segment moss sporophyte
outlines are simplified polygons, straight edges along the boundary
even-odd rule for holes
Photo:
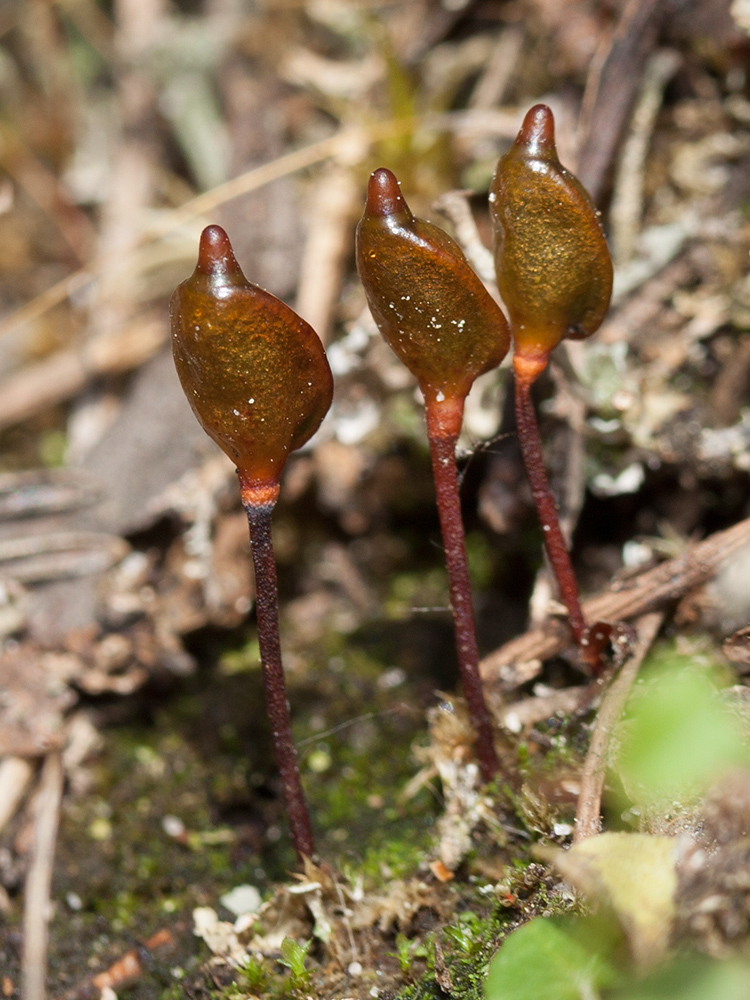
[[[425,401],[427,428],[448,576],[459,664],[464,691],[476,736],[476,751],[484,779],[490,781],[498,770],[492,721],[483,696],[455,456],[455,449],[462,422],[465,399],[476,377],[500,364],[508,350],[510,339],[506,318],[469,265],[457,244],[441,229],[412,215],[393,173],[383,167],[372,174],[369,182],[366,206],[356,234],[357,267],[373,317],[386,341],[417,379]]]
[[[513,146],[500,160],[491,187],[490,200],[495,232],[495,261],[499,291],[508,310],[514,349],[515,401],[517,429],[526,470],[542,527],[547,554],[569,615],[570,627],[583,659],[596,673],[601,669],[601,651],[612,629],[603,623],[588,627],[583,617],[575,578],[544,466],[541,443],[530,388],[546,367],[551,352],[563,338],[585,339],[595,332],[603,321],[610,302],[613,277],[611,257],[594,206],[580,182],[559,163],[555,146],[553,113],[547,106],[540,104],[529,109]]]
[[[546,367],[551,350],[565,337],[586,338],[600,326],[609,304],[613,268],[597,214],[581,184],[560,165],[555,148],[553,114],[545,105],[530,109],[514,144],[500,161],[489,194],[496,236],[495,260],[499,287],[511,324],[446,232],[412,215],[393,173],[383,167],[372,174],[356,239],[356,264],[373,317],[391,348],[416,377],[425,402],[426,422],[447,568],[461,679],[476,736],[476,754],[485,780],[492,780],[498,769],[492,720],[483,695],[459,493],[455,452],[467,395],[476,378],[500,364],[513,341],[518,435],[547,550],[583,661],[597,673],[609,626],[584,622],[573,571],[546,475],[530,387]],[[257,621],[268,712],[295,847],[300,857],[312,855],[314,848],[310,819],[302,790],[292,736],[279,644],[276,573],[271,540],[271,514],[279,492],[280,477],[289,454],[312,437],[330,406],[333,380],[320,340],[309,325],[278,299],[244,279],[225,231],[211,225],[202,233],[197,268],[174,292],[171,305],[174,358],[182,386],[201,425],[236,464],[249,525],[257,584]]]
[[[280,477],[289,454],[307,441],[317,429],[330,406],[334,384],[320,339],[311,327],[279,299],[247,281],[236,260],[227,233],[216,225],[206,228],[201,237],[197,267],[192,275],[178,286],[171,300],[172,343],[175,363],[182,387],[199,422],[237,466],[242,502],[248,518],[256,583],[256,612],[268,716],[294,844],[299,857],[314,855],[312,827],[302,787],[292,732],[280,650],[277,583],[271,533],[271,517],[279,492]]]

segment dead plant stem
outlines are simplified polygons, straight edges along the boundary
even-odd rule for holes
[[[577,843],[600,832],[601,797],[603,791],[610,744],[613,730],[623,713],[631,689],[642,663],[658,632],[664,617],[662,610],[641,616],[636,625],[637,641],[633,651],[611,683],[603,698],[592,733],[589,748],[582,772],[573,840]]]
[[[744,547],[750,546],[750,517],[727,529],[715,533],[699,543],[688,545],[683,553],[633,578],[615,581],[610,589],[584,602],[584,613],[589,621],[627,621],[679,600],[684,594],[712,578],[723,563]],[[551,618],[541,628],[535,628],[505,644],[482,660],[481,671],[485,684],[507,687],[512,684],[512,665],[547,659],[563,651],[569,641],[569,632],[560,623]]]

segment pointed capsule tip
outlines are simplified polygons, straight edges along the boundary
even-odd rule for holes
[[[203,230],[200,240],[197,270],[202,273],[212,275],[218,272],[226,273],[239,269],[228,235],[223,228],[218,225],[210,225]]]
[[[526,114],[516,140],[517,144],[526,147],[531,155],[541,156],[552,153],[556,156],[555,147],[555,134],[554,117],[550,108],[544,104],[536,104]]]
[[[372,217],[393,215],[403,212],[406,207],[405,201],[401,193],[399,183],[395,175],[386,168],[380,168],[372,173],[368,186],[365,214]]]

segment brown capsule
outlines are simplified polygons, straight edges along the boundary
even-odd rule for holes
[[[583,339],[598,330],[608,308],[612,289],[613,270],[610,255],[594,206],[580,182],[559,163],[555,146],[553,113],[547,106],[539,104],[529,110],[513,146],[500,160],[491,187],[490,199],[496,237],[495,258],[499,289],[508,310],[516,355],[526,362],[536,377],[545,366],[550,351],[565,337]]]
[[[507,353],[510,338],[506,319],[468,263],[457,243],[441,229],[412,215],[393,172],[381,167],[370,176],[365,211],[357,229],[356,244],[357,267],[373,317],[385,339],[400,359],[416,377],[427,403],[463,402],[477,376],[497,366]]]
[[[260,501],[265,486],[276,486],[290,452],[304,444],[318,428],[331,403],[333,385],[331,372],[321,343],[315,331],[289,307],[273,295],[247,281],[236,260],[228,236],[220,226],[211,225],[202,232],[196,270],[175,290],[170,304],[174,361],[184,390],[192,408],[205,430],[237,465],[244,493],[254,491]]]

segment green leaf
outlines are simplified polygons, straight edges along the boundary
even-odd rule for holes
[[[639,982],[615,991],[608,995],[608,1000],[746,1000],[750,995],[750,967],[747,962],[736,959],[725,961],[716,961],[704,957],[683,955]]]
[[[628,793],[640,804],[675,799],[698,794],[730,768],[748,764],[748,755],[738,719],[720,697],[715,673],[683,656],[668,655],[633,692],[628,707],[629,717],[621,727],[623,748],[616,765]]]
[[[290,937],[286,937],[282,940],[281,947],[281,954],[280,963],[290,969],[291,976],[295,980],[304,980],[308,975],[305,965],[305,959],[311,943],[311,941],[300,944]]]
[[[633,956],[640,967],[662,960],[668,948],[674,919],[674,897],[677,885],[675,866],[675,839],[634,833],[609,832],[584,840],[566,851],[548,850],[543,854],[571,884],[585,894],[589,902],[610,907],[626,935]]]
[[[575,1000],[597,996],[600,989],[614,982],[615,973],[606,956],[612,948],[612,936],[605,920],[576,920],[569,918],[540,918],[534,919],[509,935],[491,964],[485,987],[486,1000]]]

